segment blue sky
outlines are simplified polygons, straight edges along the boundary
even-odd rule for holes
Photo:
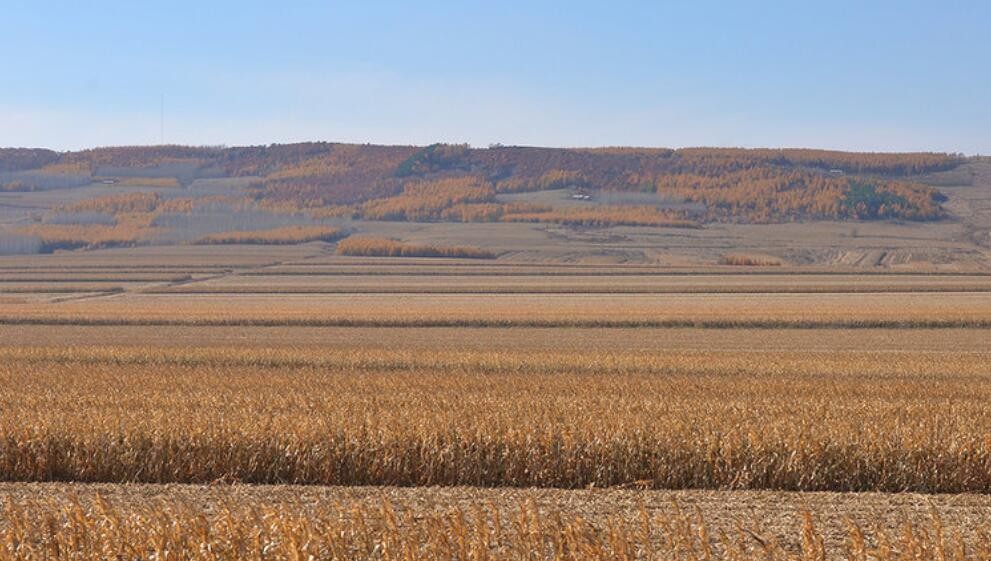
[[[42,146],[65,149],[105,145],[158,143],[160,100],[165,99],[165,142],[232,145],[315,140],[423,144],[437,141],[565,146],[799,146],[862,150],[930,150],[991,154],[991,1],[761,1],[549,2],[523,1],[317,2],[233,1],[61,2],[1,0],[0,15],[0,146]]]

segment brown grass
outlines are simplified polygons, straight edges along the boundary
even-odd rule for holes
[[[578,226],[598,227],[627,225],[632,226],[642,226],[695,228],[700,227],[700,222],[680,212],[660,209],[648,206],[597,206],[585,208],[568,208],[543,212],[507,212],[500,219],[507,222],[547,222]]]
[[[494,253],[479,248],[463,246],[458,247],[417,245],[384,238],[356,237],[343,240],[337,246],[338,255],[355,256],[394,257],[433,257],[491,259],[497,257]]]
[[[759,267],[780,266],[784,263],[780,259],[772,256],[752,255],[728,254],[720,258],[720,264],[724,265],[739,266],[755,266]]]
[[[216,244],[262,244],[281,245],[296,244],[317,241],[334,241],[345,235],[342,229],[322,226],[287,226],[268,230],[220,232],[208,235],[196,241],[197,244],[207,245]]]
[[[182,185],[177,178],[173,177],[117,177],[115,185],[122,186],[139,186],[148,187],[171,188],[181,188]],[[103,178],[95,178],[98,181]]]
[[[132,224],[118,224],[113,226],[99,225],[78,225],[38,224],[19,229],[21,233],[40,237],[42,244],[42,252],[50,252],[58,250],[68,250],[81,248],[90,249],[133,246],[147,241],[163,231],[162,229]]]

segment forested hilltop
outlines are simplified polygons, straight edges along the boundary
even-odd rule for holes
[[[25,230],[59,244],[59,237],[89,239],[88,245],[114,245],[174,224],[160,215],[190,213],[209,203],[248,207],[271,213],[304,215],[316,221],[339,217],[357,220],[436,222],[542,222],[586,226],[628,225],[698,227],[710,222],[775,223],[808,220],[939,219],[942,215],[940,192],[909,179],[919,174],[950,169],[965,161],[961,156],[941,153],[856,153],[801,149],[686,148],[682,149],[613,148],[573,149],[500,146],[473,149],[466,145],[385,146],[317,142],[249,147],[205,147],[169,146],[101,148],[63,153],[42,149],[0,149],[0,190],[10,192],[52,191],[105,186],[98,196],[75,197],[60,211],[101,217],[93,224],[63,217]],[[237,188],[209,191],[193,188],[200,184],[218,185],[226,183]]]

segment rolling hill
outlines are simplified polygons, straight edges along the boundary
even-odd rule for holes
[[[208,243],[217,239],[260,239],[244,232],[323,226],[382,234],[372,224],[527,224],[576,229],[630,227],[696,230],[714,226],[781,225],[817,222],[939,223],[955,217],[944,190],[926,178],[982,163],[958,155],[941,153],[856,153],[808,149],[664,148],[547,148],[498,145],[476,149],[466,145],[386,146],[313,142],[249,147],[140,146],[58,152],[42,149],[0,149],[0,253],[31,253],[66,249],[158,244]],[[448,245],[462,245],[464,229]],[[239,236],[217,236],[230,231]]]

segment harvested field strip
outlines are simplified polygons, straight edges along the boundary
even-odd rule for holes
[[[531,354],[386,352],[325,353],[212,351],[174,353],[149,350],[5,350],[0,365],[0,480],[15,481],[194,483],[225,481],[345,485],[558,487],[563,488],[633,486],[661,489],[761,489],[809,491],[991,492],[991,363],[988,353],[680,353],[672,355],[535,356]]]
[[[71,283],[94,282],[174,282],[185,281],[193,279],[192,275],[184,274],[179,275],[173,274],[117,273],[101,275],[77,275],[73,273],[56,273],[48,275],[26,275],[0,274],[0,283]]]
[[[150,325],[366,327],[496,327],[675,328],[682,327],[727,328],[983,328],[991,326],[991,293],[906,293],[893,297],[889,294],[566,294],[335,294],[306,295],[286,294],[148,294],[129,292],[110,299],[52,304],[37,303],[5,306],[0,313],[0,325]]]
[[[108,291],[81,293],[59,294],[54,295],[47,300],[51,303],[78,302],[85,300],[109,297],[117,296],[127,292],[123,290],[109,290]]]
[[[991,350],[965,352],[901,351],[740,351],[714,352],[689,350],[630,354],[623,352],[522,352],[506,351],[398,350],[354,349],[331,351],[317,349],[220,347],[182,350],[145,347],[91,346],[84,348],[22,347],[0,349],[0,361],[11,364],[107,365],[270,368],[275,369],[316,368],[362,372],[429,371],[435,373],[520,374],[659,374],[806,375],[811,377],[832,375],[888,377],[921,376],[927,377],[958,376],[982,377],[991,375]],[[948,364],[954,366],[951,374],[945,370]]]
[[[745,268],[726,266],[705,266],[683,267],[655,264],[598,264],[513,261],[500,259],[490,261],[404,258],[400,259],[379,258],[371,259],[354,259],[338,256],[330,257],[317,256],[304,260],[288,260],[271,266],[278,271],[330,271],[338,269],[372,271],[446,271],[487,272],[516,271],[534,273],[546,273],[643,274],[726,276],[751,276],[756,277],[789,275],[799,277],[808,276],[921,277],[965,276],[980,277],[991,276],[991,272],[979,270],[943,270],[875,269],[803,266],[801,267]]]
[[[516,260],[505,258],[492,261],[474,261],[469,259],[419,258],[392,258],[380,257],[368,258],[333,255],[316,255],[300,260],[286,260],[277,267],[298,269],[353,267],[378,268],[383,270],[424,268],[428,269],[443,268],[477,270],[486,269],[493,270],[497,269],[568,270],[635,271],[662,272],[666,274],[769,275],[796,274],[800,276],[805,274],[820,275],[914,276],[923,275],[991,275],[991,272],[980,269],[868,269],[838,265],[813,265],[741,268],[732,266],[706,265],[685,266],[654,263],[594,263]]]
[[[991,287],[954,286],[917,288],[912,287],[788,287],[769,289],[765,287],[700,287],[695,289],[688,287],[621,286],[616,287],[571,285],[561,286],[545,285],[527,286],[455,285],[426,286],[406,288],[393,286],[242,286],[206,285],[151,288],[141,291],[148,294],[372,294],[632,294],[846,294],[953,293],[991,293]]]
[[[804,319],[657,319],[636,319],[632,320],[610,319],[474,318],[420,318],[399,319],[377,318],[317,318],[205,317],[201,318],[163,317],[125,317],[49,316],[0,316],[0,325],[155,326],[202,326],[225,327],[232,326],[277,327],[446,328],[541,328],[642,329],[687,328],[710,329],[976,329],[991,329],[991,318],[929,319],[828,319],[824,320]]]
[[[108,283],[68,284],[62,284],[58,283],[50,284],[31,284],[23,285],[11,283],[0,283],[0,293],[20,294],[31,294],[35,293],[54,294],[72,294],[93,292],[110,293],[117,293],[126,291],[125,286],[115,285],[108,285]]]
[[[784,273],[777,268],[773,271],[705,270],[694,269],[681,271],[664,268],[650,268],[604,269],[586,266],[569,268],[530,267],[512,264],[482,266],[470,265],[435,266],[429,267],[420,264],[401,267],[392,265],[384,266],[353,265],[349,264],[331,265],[316,264],[310,265],[294,264],[290,265],[279,265],[263,269],[248,269],[239,274],[258,276],[281,275],[306,275],[329,276],[349,275],[392,276],[527,276],[531,277],[552,276],[589,276],[622,277],[631,276],[735,278],[793,277],[802,281],[805,277],[846,278],[850,280],[888,278],[897,279],[908,278],[923,281],[927,278],[938,280],[945,278],[966,278],[987,282],[991,277],[991,273],[980,273],[936,272],[928,273],[887,271],[883,272],[819,271],[798,270]]]
[[[593,276],[598,277],[657,276],[680,276],[664,270],[651,269],[645,270],[597,270],[593,268],[577,269],[536,269],[507,266],[488,268],[479,268],[470,266],[432,267],[419,266],[406,268],[398,267],[368,267],[343,265],[324,268],[317,266],[306,268],[296,266],[286,267],[281,266],[268,269],[257,269],[245,270],[243,274],[255,276],[283,275],[328,276],[352,275],[365,276],[428,276],[465,276],[469,277],[488,276],[494,277],[511,276],[536,277],[548,276],[553,277]]]
[[[0,559],[47,560],[62,554],[81,561],[112,559],[161,559],[180,551],[189,560],[237,559],[278,561],[304,559],[401,559],[518,561],[538,559],[574,560],[723,559],[775,561],[789,559],[873,559],[894,561],[902,551],[913,551],[922,559],[957,559],[959,553],[985,559],[989,548],[985,514],[990,505],[980,497],[923,497],[916,495],[793,495],[750,493],[650,493],[622,491],[536,491],[452,489],[253,487],[238,486],[182,487],[77,485],[0,485],[0,503],[7,506],[0,527]]]
[[[324,352],[364,350],[403,351],[460,351],[491,352],[498,349],[522,355],[533,353],[561,354],[624,353],[636,355],[686,351],[716,353],[747,351],[756,353],[801,350],[814,353],[868,351],[873,353],[928,352],[948,354],[989,351],[990,329],[915,329],[901,330],[879,329],[796,329],[772,330],[669,328],[636,330],[600,328],[405,328],[201,326],[146,326],[0,325],[0,346],[26,348],[44,346],[55,348],[105,347],[109,344],[122,348],[158,346],[165,350],[239,347],[245,350],[292,349],[307,354],[315,349]]]
[[[230,271],[233,267],[211,266],[202,267],[193,265],[143,265],[137,264],[90,266],[83,266],[61,265],[56,263],[44,266],[29,267],[17,266],[6,266],[0,265],[0,275],[7,274],[67,274],[71,273],[84,274],[172,274],[183,273],[187,274],[208,273],[217,273]]]
[[[234,274],[180,288],[175,287],[175,292],[208,294],[213,293],[275,294],[282,293],[393,293],[397,294],[480,293],[532,293],[661,294],[768,294],[925,293],[938,292],[966,294],[991,292],[991,279],[964,277],[946,277],[939,279],[912,277],[891,278],[807,277],[797,279],[789,277],[687,276],[631,275],[622,277],[569,275],[528,276],[524,275],[479,276],[450,274],[440,275],[401,275],[374,277],[362,275],[276,275]],[[150,289],[170,291],[173,287]]]

